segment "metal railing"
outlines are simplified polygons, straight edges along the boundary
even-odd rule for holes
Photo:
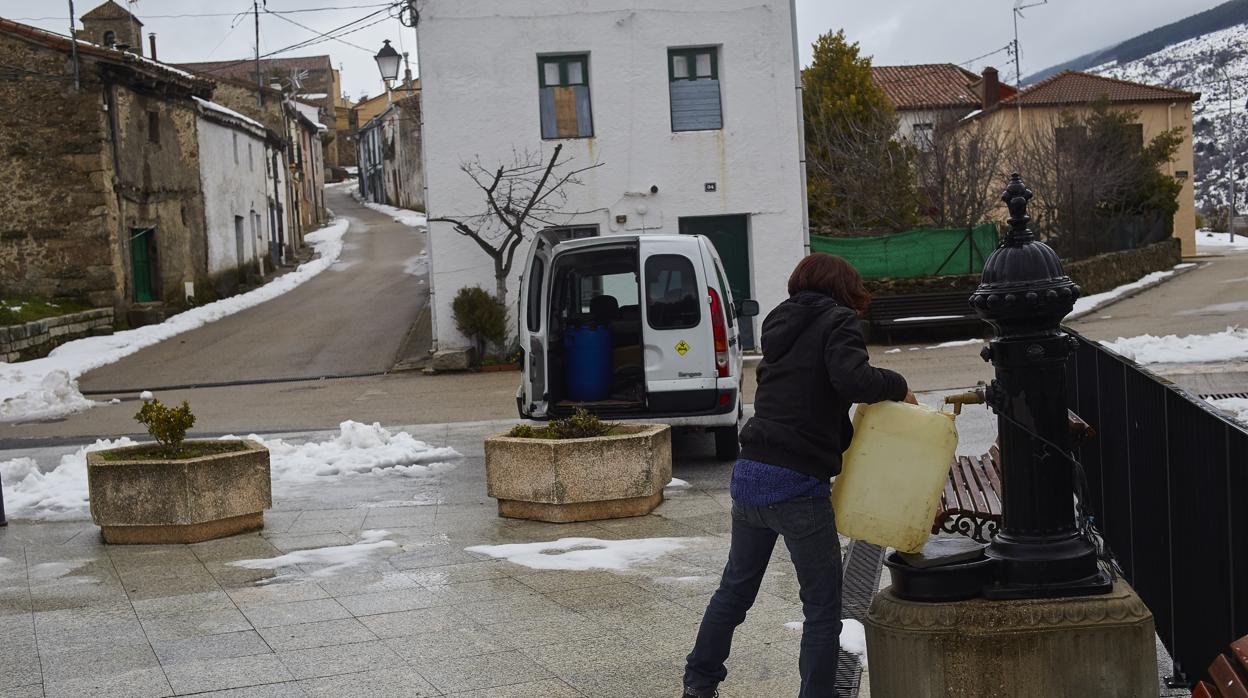
[[[1126,577],[1154,614],[1157,632],[1175,661],[1173,683],[1183,685],[1202,676],[1212,660],[1235,639],[1248,633],[1248,429],[1221,415],[1208,404],[1077,333],[1067,330],[1080,341],[1068,372],[1069,408],[1094,426],[1099,434],[1076,451],[1088,479],[1087,504]]]

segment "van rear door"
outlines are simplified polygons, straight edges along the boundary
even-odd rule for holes
[[[555,235],[543,230],[536,235],[531,245],[527,264],[521,284],[517,310],[519,343],[525,353],[521,384],[517,396],[517,404],[520,415],[527,418],[542,418],[546,416],[548,407],[548,345],[547,341],[548,305],[546,298],[548,294],[550,265],[557,239]]]
[[[684,239],[641,240],[643,338],[648,410],[657,415],[674,415],[706,412],[716,407],[716,380],[715,357],[709,315],[708,283],[703,271],[704,265],[696,238]]]

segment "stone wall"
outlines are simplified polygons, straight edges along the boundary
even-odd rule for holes
[[[45,357],[56,347],[67,342],[85,337],[112,333],[114,322],[114,312],[112,308],[99,308],[92,310],[39,320],[17,325],[0,328],[0,361],[9,363]]]
[[[1147,247],[1105,254],[1074,262],[1064,262],[1064,270],[1081,288],[1084,295],[1100,293],[1137,280],[1151,272],[1169,269],[1181,262],[1181,243],[1177,237]],[[974,292],[980,281],[980,276],[976,274],[902,279],[873,279],[864,281],[867,288],[874,296],[887,296],[956,291]]]
[[[120,284],[113,254],[116,229],[110,222],[112,200],[109,146],[100,84],[93,74],[84,71],[81,91],[75,91],[69,79],[0,80],[0,211],[0,295],[39,298],[73,298],[95,306],[114,305]],[[63,54],[0,34],[0,51],[6,62],[45,76],[70,76],[70,61]]]

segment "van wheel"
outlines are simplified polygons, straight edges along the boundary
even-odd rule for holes
[[[739,436],[736,425],[727,427],[717,427],[713,429],[715,441],[715,446],[716,458],[722,461],[733,460],[737,460],[740,451]]]

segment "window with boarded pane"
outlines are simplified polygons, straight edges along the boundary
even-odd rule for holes
[[[538,58],[542,139],[582,138],[592,137],[593,133],[587,54],[557,56],[544,56]]]
[[[718,49],[713,47],[669,50],[669,67],[672,131],[713,130],[723,128],[719,78]]]

